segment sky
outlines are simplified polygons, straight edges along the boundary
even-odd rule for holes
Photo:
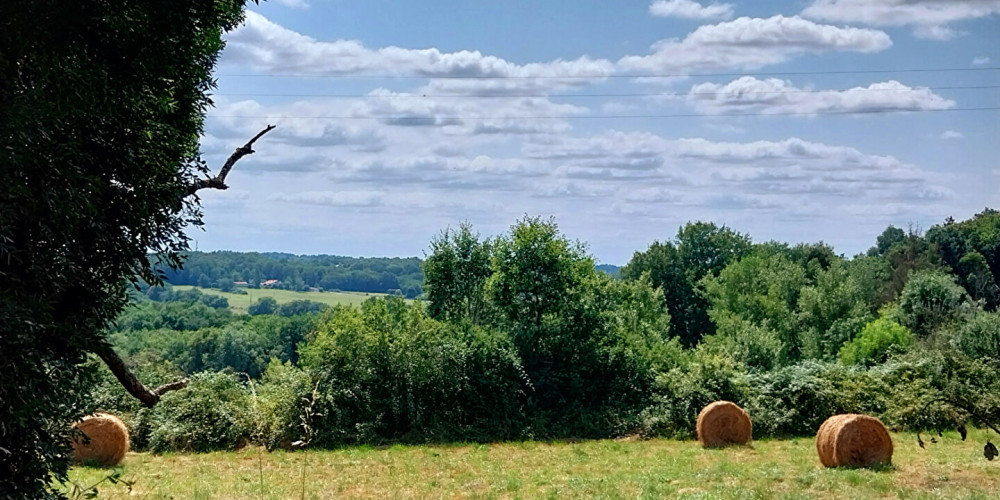
[[[229,34],[216,73],[218,83],[201,142],[203,158],[217,169],[234,149],[270,123],[278,127],[255,144],[256,154],[241,159],[227,179],[229,191],[201,191],[205,226],[188,232],[199,250],[239,250],[363,256],[423,256],[435,235],[466,220],[485,237],[500,234],[525,216],[553,217],[566,237],[585,242],[598,263],[623,264],[655,240],[670,240],[686,221],[711,221],[751,235],[754,241],[825,242],[847,256],[865,251],[887,225],[924,230],[949,216],[963,220],[987,207],[1000,207],[1000,0],[799,0],[781,1],[631,0],[513,0],[497,1],[273,0],[249,6],[245,24]]]

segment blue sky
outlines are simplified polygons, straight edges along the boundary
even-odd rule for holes
[[[484,235],[500,234],[524,214],[553,216],[567,236],[587,242],[599,262],[622,264],[654,240],[670,239],[685,221],[710,220],[750,234],[757,241],[826,242],[848,256],[865,250],[888,224],[926,228],[948,216],[963,218],[1000,203],[1000,0],[832,0],[713,2],[689,0],[599,1],[422,1],[273,0],[250,8],[245,25],[230,34],[217,73],[219,85],[202,142],[203,157],[214,166],[266,124],[278,125],[229,176],[229,191],[203,193],[206,227],[190,232],[200,250],[229,249],[372,256],[421,256],[435,233],[468,219]]]

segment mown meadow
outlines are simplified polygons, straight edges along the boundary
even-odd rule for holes
[[[818,463],[812,438],[755,441],[751,447],[705,450],[694,441],[621,439],[574,442],[532,442],[376,447],[364,446],[325,451],[269,452],[250,447],[236,452],[130,454],[120,469],[125,484],[97,486],[101,498],[195,499],[284,498],[520,498],[845,499],[893,498],[908,499],[955,498],[995,498],[1000,488],[1000,464],[982,458],[983,431],[975,430],[965,442],[953,431],[921,450],[913,433],[893,434],[896,450],[892,466],[882,469],[825,469]],[[78,467],[71,472],[72,481],[90,486],[109,474],[109,469]]]
[[[240,293],[226,292],[216,289],[204,288],[188,285],[179,285],[172,287],[179,291],[187,291],[196,290],[201,293],[218,296],[226,299],[231,310],[238,314],[246,314],[252,305],[264,298],[273,298],[276,305],[282,305],[297,301],[309,301],[329,306],[344,305],[358,306],[369,298],[382,296],[386,294],[362,292],[328,291],[320,292],[259,288],[244,290]]]

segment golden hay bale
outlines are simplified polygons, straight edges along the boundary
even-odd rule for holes
[[[698,415],[696,427],[698,439],[704,447],[720,447],[732,445],[746,445],[752,440],[752,423],[746,411],[734,403],[726,401],[717,401],[706,406]]]
[[[72,441],[73,451],[73,462],[78,463],[92,463],[107,466],[111,466],[119,464],[129,450],[129,435],[126,425],[118,418],[109,414],[99,413],[87,417],[73,426],[85,435],[87,439],[76,432]]]
[[[893,444],[890,434],[881,421],[874,417],[857,414],[841,414],[829,418],[821,426],[817,434],[817,451],[824,467],[865,467],[890,464],[893,451]]]

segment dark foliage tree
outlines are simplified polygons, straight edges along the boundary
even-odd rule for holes
[[[890,247],[885,257],[890,269],[890,278],[884,289],[880,301],[884,303],[896,300],[913,272],[936,270],[942,268],[942,261],[936,244],[921,236],[918,232],[911,230],[903,241]]]
[[[248,313],[251,315],[266,315],[275,314],[279,307],[276,299],[272,297],[262,297],[253,304],[248,307]]]
[[[653,286],[662,288],[667,308],[671,316],[671,331],[685,346],[693,346],[705,335],[712,335],[715,331],[715,325],[708,316],[708,303],[700,292],[699,282],[708,275],[716,275],[731,262],[749,253],[751,246],[750,237],[712,223],[696,222],[687,224],[678,230],[676,242],[654,242],[646,252],[636,252],[628,265],[621,269],[621,276],[632,281],[649,271]]]
[[[131,393],[153,405],[166,388],[148,389],[130,374],[107,342],[107,326],[126,305],[128,281],[137,276],[151,284],[159,281],[149,260],[151,250],[165,265],[177,266],[188,243],[181,229],[201,221],[196,192],[202,188],[225,189],[225,176],[240,157],[252,153],[252,141],[237,151],[213,178],[199,155],[198,142],[214,81],[210,75],[223,44],[221,35],[242,21],[244,1],[41,0],[0,3],[0,230],[0,418],[0,497],[25,498],[55,496],[49,485],[67,476],[69,424],[90,409],[79,395],[86,385],[83,363],[89,353],[99,355]]]
[[[927,231],[926,239],[936,245],[945,264],[959,277],[959,281],[974,299],[982,300],[988,310],[995,310],[1000,303],[1000,261],[1000,212],[990,209],[986,209],[971,219],[957,223],[950,219],[943,224],[934,226]]]
[[[903,230],[892,225],[890,225],[877,237],[875,246],[868,250],[868,255],[873,256],[885,256],[891,248],[906,241],[907,234]]]
[[[666,337],[669,318],[657,303],[662,300],[646,279],[636,283],[621,283],[596,269],[583,244],[566,239],[552,220],[526,217],[513,226],[508,234],[496,239],[491,263],[492,273],[486,284],[487,296],[497,310],[497,326],[508,332],[532,384],[527,406],[529,413],[543,427],[536,430],[544,435],[582,437],[606,436],[609,431],[608,421],[622,421],[647,399],[652,374],[644,354],[661,348]]]

